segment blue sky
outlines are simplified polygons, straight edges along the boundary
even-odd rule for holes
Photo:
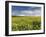
[[[41,7],[37,7],[31,6],[12,6],[12,16],[40,16],[41,14]]]

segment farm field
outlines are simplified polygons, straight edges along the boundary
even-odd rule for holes
[[[39,16],[12,16],[12,31],[20,31],[33,30],[40,30],[41,28],[41,17]]]

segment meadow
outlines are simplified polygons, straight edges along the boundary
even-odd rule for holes
[[[41,28],[41,17],[39,16],[12,16],[12,31],[20,31],[33,30],[40,30]]]

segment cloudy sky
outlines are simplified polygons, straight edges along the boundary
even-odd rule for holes
[[[31,6],[12,6],[12,16],[40,16],[41,14],[41,7],[37,7]]]

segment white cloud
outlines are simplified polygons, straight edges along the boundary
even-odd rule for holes
[[[27,11],[21,11],[22,13],[31,14],[33,12],[29,10],[25,10]]]
[[[24,16],[26,15],[21,15],[21,14],[18,16]]]
[[[14,16],[40,16],[41,15],[41,11],[36,9],[37,10],[30,11],[32,10],[28,10],[20,11],[15,11],[11,14]]]
[[[41,14],[41,10],[35,10],[33,11],[34,13],[33,12],[34,16],[40,16]]]

